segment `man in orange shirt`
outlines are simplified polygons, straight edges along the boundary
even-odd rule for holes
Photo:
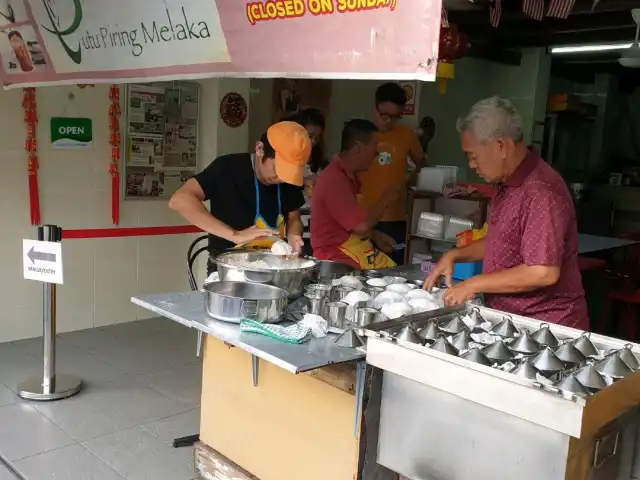
[[[408,187],[414,185],[419,171],[425,164],[425,156],[417,136],[411,128],[397,123],[402,116],[407,97],[403,88],[398,83],[385,83],[376,90],[373,114],[373,122],[378,129],[378,157],[370,169],[360,175],[362,200],[364,208],[369,209],[378,201],[382,194],[395,186],[399,187],[402,195],[387,208],[375,228],[393,238],[398,245],[404,245],[406,237],[406,196]],[[395,250],[391,258],[399,265],[404,263],[404,248]],[[417,166],[413,175],[408,179],[408,158]]]

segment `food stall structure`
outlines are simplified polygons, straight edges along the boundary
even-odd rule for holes
[[[640,346],[597,335],[581,336],[581,331],[558,326],[546,327],[534,320],[476,306],[473,315],[483,317],[484,326],[503,335],[481,349],[509,347],[509,361],[518,366],[518,375],[505,370],[504,358],[483,363],[447,346],[453,331],[446,326],[469,313],[457,308],[442,309],[381,322],[358,331],[367,338],[366,349],[336,346],[334,334],[299,344],[288,344],[256,334],[242,333],[237,325],[211,319],[205,312],[205,298],[202,292],[142,295],[131,300],[137,305],[205,333],[200,440],[195,452],[196,469],[202,478],[221,480],[340,480],[384,478],[370,475],[372,454],[385,473],[391,470],[414,480],[630,480],[636,449],[640,396],[640,372],[637,368],[621,372],[615,369],[614,355],[640,353]],[[514,357],[512,334],[517,331],[534,333],[540,330],[559,341],[552,351],[581,339],[591,339],[600,356],[574,363],[562,361],[555,366],[536,364],[537,370],[521,366],[527,361]],[[600,369],[600,362],[608,362],[609,384],[587,390],[568,381],[559,388],[559,382],[586,367]],[[422,277],[419,267],[409,266],[384,273],[416,279]],[[544,362],[552,361],[551,348],[536,342]],[[429,325],[436,337],[419,336]]]

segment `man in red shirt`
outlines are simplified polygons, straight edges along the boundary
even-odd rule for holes
[[[377,157],[377,130],[374,124],[367,120],[355,119],[346,123],[342,133],[341,152],[319,176],[313,191],[311,210],[311,242],[314,256],[321,260],[330,260],[349,264],[360,269],[385,268],[396,265],[384,252],[391,253],[395,246],[394,240],[387,235],[372,229],[388,206],[398,198],[399,192],[396,187],[385,192],[369,210],[365,210],[358,202],[358,196],[361,186],[358,176],[361,172],[366,171]]]
[[[565,182],[534,150],[529,150],[524,142],[522,120],[509,100],[492,97],[476,103],[467,116],[459,120],[457,127],[461,135],[462,148],[469,160],[469,166],[488,182],[496,186],[490,205],[489,229],[486,237],[465,247],[447,252],[438,263],[433,272],[425,281],[425,288],[433,286],[440,276],[445,276],[449,288],[444,297],[446,305],[461,304],[482,292],[489,307],[508,312],[584,330],[589,329],[587,308],[577,261],[577,229],[574,206]],[[483,273],[455,285],[450,284],[453,266],[456,262],[466,262],[483,260]]]

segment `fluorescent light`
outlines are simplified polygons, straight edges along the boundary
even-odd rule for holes
[[[631,47],[633,43],[620,43],[616,44],[601,44],[581,45],[553,47],[549,51],[553,55],[561,54],[580,53],[585,53],[609,51],[623,50]]]

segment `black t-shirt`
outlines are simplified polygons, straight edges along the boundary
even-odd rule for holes
[[[256,212],[255,174],[253,169],[251,155],[247,153],[225,155],[217,158],[204,170],[194,177],[201,187],[205,195],[205,200],[210,202],[210,210],[212,215],[235,230],[240,230],[251,227],[254,223]],[[278,206],[277,185],[264,185],[258,181],[260,200],[260,214],[269,225],[275,227],[279,211]],[[304,198],[301,190],[296,186],[280,183],[281,212],[285,219],[288,213],[299,209],[304,203]],[[233,243],[221,238],[209,235],[209,252],[218,252],[234,247]]]

